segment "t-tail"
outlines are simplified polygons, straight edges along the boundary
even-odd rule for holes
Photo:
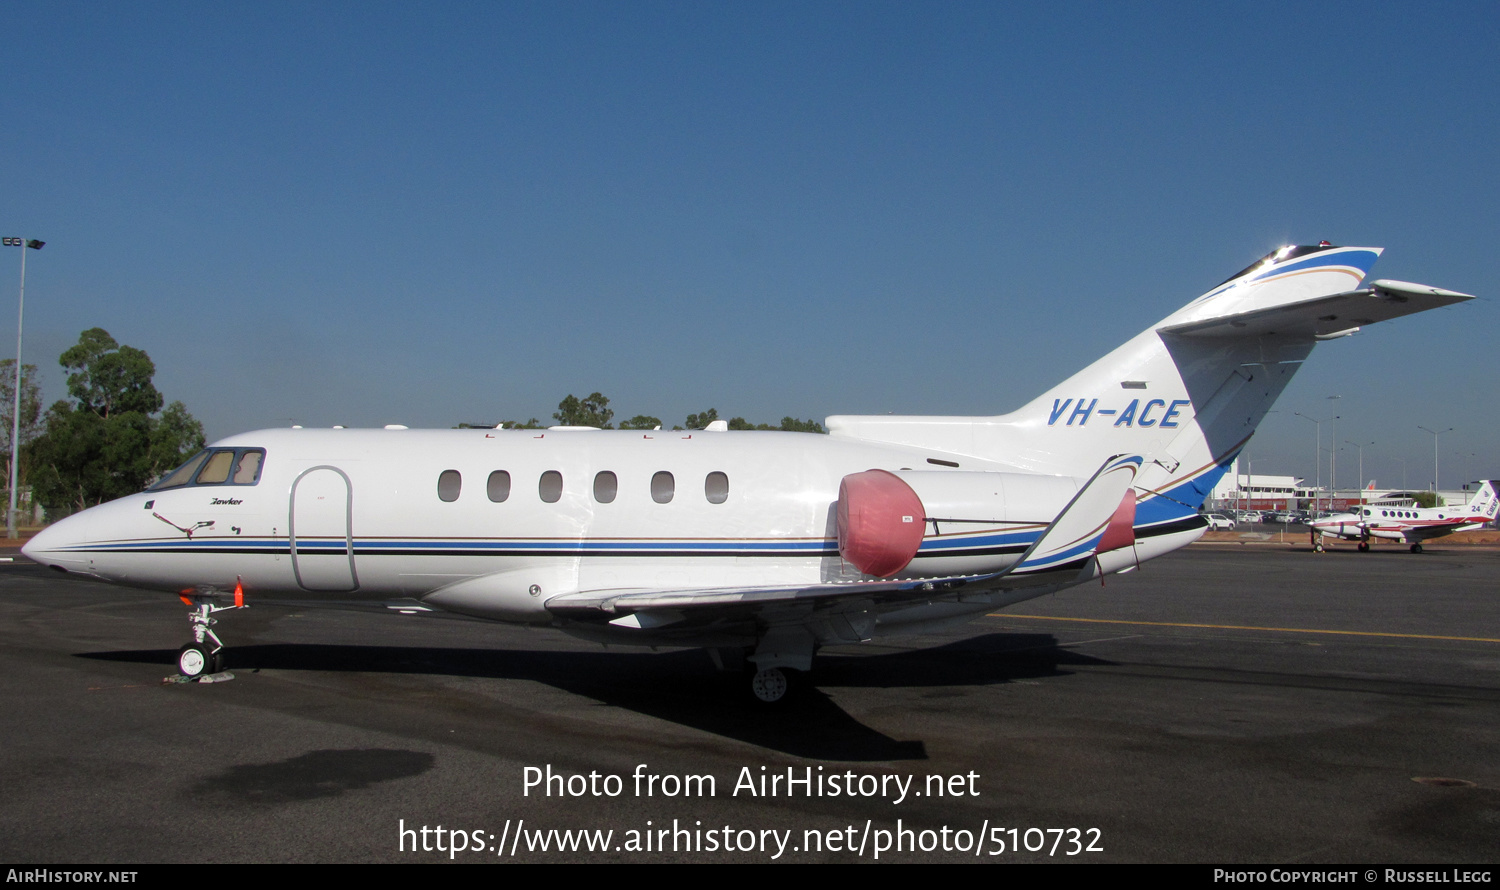
[[[1500,513],[1500,480],[1485,480],[1467,506],[1469,514],[1481,522],[1493,522]]]
[[[834,416],[827,420],[832,434],[904,444],[998,461],[1025,472],[1078,476],[1091,472],[1112,454],[1140,454],[1146,461],[1134,484],[1139,498],[1136,527],[1175,524],[1191,520],[1318,341],[1348,336],[1368,324],[1473,299],[1468,295],[1405,282],[1376,281],[1359,288],[1382,249],[1324,245],[1284,247],[1264,257],[1013,413],[991,417]]]

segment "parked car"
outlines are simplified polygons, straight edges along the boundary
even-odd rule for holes
[[[1212,514],[1206,514],[1205,517],[1208,521],[1210,530],[1231,530],[1235,528],[1235,521],[1222,514],[1214,513]]]

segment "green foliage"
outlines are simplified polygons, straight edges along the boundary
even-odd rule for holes
[[[553,416],[557,423],[564,426],[584,426],[610,429],[614,411],[608,407],[610,400],[599,392],[595,392],[583,400],[570,393],[559,405],[559,409]],[[729,430],[753,430],[825,433],[823,426],[814,420],[803,420],[786,416],[778,426],[764,423],[753,424],[742,417],[735,417],[727,421]],[[701,430],[720,418],[716,408],[710,408],[705,411],[687,415],[685,426],[673,425],[672,430]],[[659,417],[639,414],[619,423],[620,430],[653,430],[665,427]],[[508,421],[502,422],[500,426],[507,429],[533,429],[541,427],[537,419],[533,418],[524,424]],[[459,424],[457,428],[470,428],[478,425]]]
[[[152,383],[154,365],[144,351],[120,345],[106,332],[97,328],[82,333],[78,344],[64,352],[59,362],[69,371],[68,388],[75,402],[57,401],[47,410],[43,431],[28,448],[34,497],[50,509],[67,506],[80,508],[136,492],[204,446],[204,429],[179,400],[172,403],[157,417],[164,401]]]
[[[18,487],[28,483],[28,460],[27,447],[42,431],[41,395],[37,379],[37,366],[23,363],[20,415],[20,428],[21,460],[18,470]],[[12,434],[15,409],[15,359],[0,360],[0,469],[8,485]]]
[[[1420,492],[1413,492],[1412,496],[1417,505],[1422,508],[1432,508],[1442,505],[1442,500],[1435,491],[1422,491]]]
[[[700,414],[689,414],[686,419],[686,428],[690,430],[705,429],[712,422],[718,419],[718,413],[715,408],[711,408]]]
[[[93,328],[82,333],[79,343],[64,352],[60,358],[60,365],[72,372],[68,377],[68,392],[78,403],[78,408],[91,411],[106,419],[112,414],[132,412],[151,414],[162,408],[163,399],[152,383],[154,365],[144,351],[127,346],[121,346],[102,328]]]
[[[783,418],[780,426],[774,426],[766,423],[752,424],[740,417],[732,418],[728,423],[728,429],[733,430],[753,430],[822,433],[826,432],[819,422],[811,420],[805,421],[788,416]]]
[[[793,432],[803,432],[821,434],[825,434],[826,430],[820,423],[811,419],[801,420],[788,416],[783,418],[779,430]]]
[[[609,430],[614,411],[608,408],[609,399],[597,391],[581,400],[570,393],[559,405],[559,410],[553,416],[561,426],[586,426]]]

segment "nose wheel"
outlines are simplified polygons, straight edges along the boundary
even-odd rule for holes
[[[222,647],[215,649],[210,643],[187,643],[179,650],[178,671],[182,676],[193,679],[209,674],[218,673],[224,670],[225,659]]]
[[[218,605],[215,600],[223,595],[217,592],[185,594],[180,598],[193,609],[188,616],[194,639],[180,648],[177,663],[178,673],[185,678],[194,679],[224,671],[226,664],[224,645],[212,628],[219,620],[211,616],[217,612],[233,609],[244,608],[242,587],[237,583],[234,593],[233,605]]]

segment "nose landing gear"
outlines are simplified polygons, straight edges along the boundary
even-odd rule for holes
[[[188,617],[195,640],[180,647],[177,663],[178,673],[185,678],[196,680],[209,675],[224,672],[226,664],[223,643],[211,627],[219,622],[211,615],[216,612],[233,609],[244,608],[242,586],[237,582],[232,605],[220,605],[224,595],[218,591],[202,592],[180,595],[183,602],[193,608]]]

